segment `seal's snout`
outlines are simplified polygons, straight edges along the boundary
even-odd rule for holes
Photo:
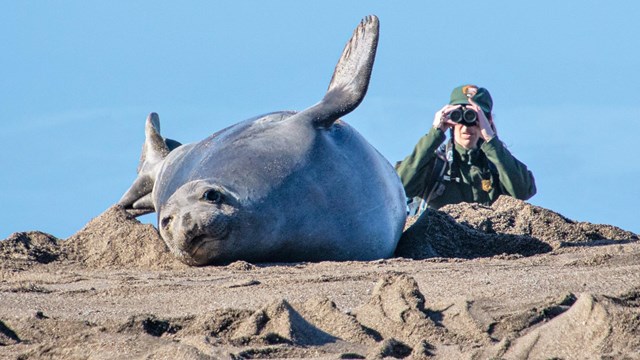
[[[190,212],[184,212],[182,213],[173,213],[169,215],[162,216],[159,221],[159,226],[162,232],[168,235],[170,239],[177,243],[178,246],[183,245],[188,245],[191,239],[200,235],[201,235],[201,227],[199,223],[195,221]]]
[[[192,207],[172,207],[164,209],[160,215],[158,221],[158,226],[162,236],[168,242],[172,243],[177,249],[189,252],[203,238],[209,241],[224,240],[230,232],[229,225],[229,220],[227,216],[218,211],[211,211],[211,209],[195,209]]]
[[[211,209],[172,205],[164,208],[158,218],[158,228],[164,241],[173,253],[183,262],[190,265],[204,265],[216,260],[212,254],[227,254],[222,249],[228,246],[228,239],[230,232],[230,221],[228,215]]]

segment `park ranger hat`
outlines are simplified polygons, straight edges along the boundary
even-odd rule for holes
[[[493,103],[491,96],[487,89],[478,87],[474,85],[464,85],[455,88],[452,92],[450,98],[449,105],[463,105],[470,104],[469,98],[473,99],[476,104],[481,108],[488,118],[491,114]]]

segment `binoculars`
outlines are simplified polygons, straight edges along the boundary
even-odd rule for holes
[[[460,109],[456,109],[450,112],[449,117],[453,122],[461,124],[470,126],[475,124],[477,120],[477,114],[474,110],[466,108],[462,108]]]

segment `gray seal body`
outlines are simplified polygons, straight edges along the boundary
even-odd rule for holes
[[[220,131],[199,142],[180,146],[176,142],[161,137],[158,116],[153,113],[147,118],[145,143],[136,181],[119,202],[123,207],[139,213],[157,211],[160,234],[174,254],[185,263],[199,265],[243,260],[257,262],[281,262],[335,260],[370,260],[389,257],[393,254],[404,225],[406,215],[405,194],[397,174],[389,162],[354,129],[339,118],[357,107],[366,93],[378,40],[378,19],[372,16],[364,19],[345,48],[325,97],[317,104],[301,112],[275,112],[243,121]]]

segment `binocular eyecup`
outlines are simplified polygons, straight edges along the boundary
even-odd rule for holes
[[[470,126],[475,125],[478,117],[476,111],[466,108],[462,108],[460,109],[456,109],[450,112],[449,117],[453,122],[464,125]]]

